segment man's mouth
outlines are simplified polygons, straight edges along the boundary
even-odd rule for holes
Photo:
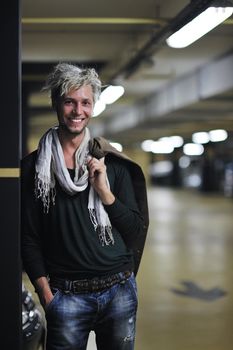
[[[84,118],[69,118],[69,119],[72,123],[79,124],[86,119]]]

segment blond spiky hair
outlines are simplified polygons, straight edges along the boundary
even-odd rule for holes
[[[54,68],[52,72],[48,75],[45,86],[43,87],[43,91],[50,91],[50,95],[52,102],[52,106],[55,108],[57,105],[57,100],[62,96],[72,90],[76,90],[85,85],[89,85],[92,87],[94,104],[97,101],[101,92],[101,82],[97,73],[94,68],[81,68],[75,65],[66,63],[58,63]]]

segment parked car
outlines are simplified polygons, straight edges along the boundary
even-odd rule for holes
[[[23,350],[43,350],[44,348],[45,330],[45,326],[43,318],[41,313],[36,305],[34,301],[31,293],[25,288],[24,284],[22,284],[22,321],[23,343]]]

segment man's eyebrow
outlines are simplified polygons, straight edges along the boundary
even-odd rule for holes
[[[69,96],[67,96],[63,97],[64,100],[69,99],[69,100],[76,101],[76,99]],[[82,97],[82,100],[89,101],[93,100],[89,97]]]

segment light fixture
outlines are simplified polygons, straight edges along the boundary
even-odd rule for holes
[[[95,104],[93,112],[93,117],[97,117],[100,114],[105,110],[106,106],[101,100],[98,100]]]
[[[230,1],[226,0],[220,1],[215,1],[207,8],[169,37],[166,41],[169,46],[173,48],[183,48],[188,46],[197,40],[217,26],[231,16],[233,12],[233,5]]]
[[[124,93],[124,87],[122,86],[116,86],[110,85],[105,89],[103,90],[100,96],[100,100],[104,103],[107,104],[111,104],[113,103],[121,97]]]
[[[151,175],[153,175],[157,177],[164,176],[168,175],[173,169],[173,165],[171,161],[169,160],[159,160],[161,161],[157,161],[152,164],[151,163],[150,171]]]
[[[209,131],[209,135],[211,143],[212,142],[218,142],[223,141],[227,139],[228,135],[227,131],[223,129],[215,129],[217,130],[213,130]]]
[[[169,143],[168,142],[159,140],[160,141],[154,141],[151,146],[151,152],[155,154],[169,154],[173,152],[174,151],[174,147]]]
[[[151,152],[151,148],[154,141],[150,139],[146,139],[148,140],[144,140],[141,144],[141,147],[143,151],[147,152]]]
[[[201,144],[205,144],[209,142],[210,140],[210,138],[208,132],[196,132],[192,134],[192,140],[194,143]]]
[[[183,151],[185,155],[192,156],[197,156],[203,154],[204,150],[204,147],[200,144],[190,143],[188,143],[183,146]]]
[[[174,135],[176,136],[171,136],[170,139],[172,143],[174,148],[178,148],[182,146],[184,142],[183,138],[180,136],[178,136]]]
[[[182,137],[178,136],[169,136],[167,137],[163,137],[159,138],[158,142],[159,141],[161,141],[165,143],[165,142],[170,145],[174,148],[178,148],[182,146],[184,142]]]
[[[99,115],[105,110],[106,106],[106,105],[114,103],[115,101],[121,97],[124,93],[124,87],[122,86],[116,86],[110,85],[105,89],[104,89],[100,95],[99,99],[95,104],[93,114],[94,118],[95,117]]]
[[[184,141],[183,142],[183,138],[179,136],[170,136],[168,137],[162,137],[157,141],[150,140],[145,140],[141,143],[141,147],[143,151],[147,152],[160,153],[172,153],[174,150],[174,148],[177,148],[182,146]]]
[[[184,169],[189,167],[191,163],[191,161],[189,157],[184,155],[185,156],[181,156],[179,160],[179,164],[180,168],[183,168]]]

